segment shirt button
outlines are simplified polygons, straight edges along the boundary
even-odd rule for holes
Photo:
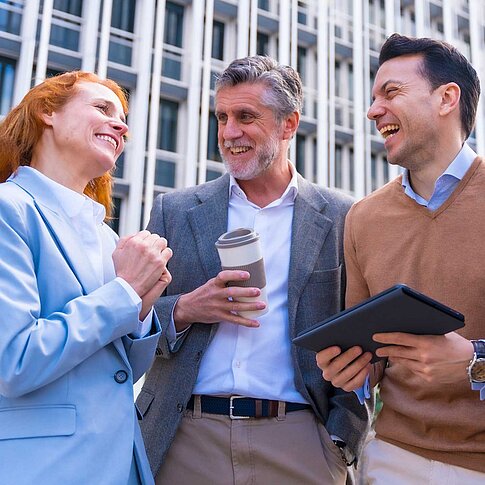
[[[126,371],[122,370],[118,370],[114,375],[114,379],[117,383],[121,384],[127,381],[128,377],[128,375]]]

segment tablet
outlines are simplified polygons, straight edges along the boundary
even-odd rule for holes
[[[402,332],[420,335],[441,335],[455,330],[464,326],[464,315],[427,296],[422,294],[403,284],[398,284],[374,296],[323,321],[300,333],[292,342],[298,345],[317,352],[331,346],[339,346],[343,351],[357,345],[374,354],[371,363],[383,359],[375,355],[375,349],[386,345],[372,341],[372,334],[383,332]]]

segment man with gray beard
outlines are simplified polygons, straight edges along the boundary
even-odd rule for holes
[[[174,253],[169,265],[173,282],[155,305],[163,329],[155,361],[137,401],[148,456],[158,484],[224,484],[257,483],[300,484],[345,483],[361,450],[368,426],[369,409],[360,405],[355,395],[338,390],[322,379],[313,353],[291,345],[293,336],[343,308],[344,271],[342,249],[344,218],[353,201],[349,197],[304,181],[287,158],[289,145],[298,127],[302,105],[302,86],[298,73],[268,57],[255,56],[233,61],[217,80],[215,102],[219,148],[228,173],[213,182],[159,196],[155,201],[148,229],[166,238]],[[266,272],[268,311],[257,319],[245,318],[239,312],[267,309],[264,301],[238,302],[241,297],[260,297],[261,289],[243,285],[250,275],[245,271],[223,270],[214,244],[222,233],[244,226],[259,233]],[[243,286],[227,286],[230,281],[242,282]]]

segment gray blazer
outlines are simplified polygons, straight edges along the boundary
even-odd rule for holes
[[[154,362],[136,403],[142,416],[141,426],[152,471],[156,474],[174,437],[196,381],[201,359],[219,325],[194,324],[177,352],[170,352],[165,336],[173,307],[180,294],[190,292],[217,275],[221,268],[214,242],[227,228],[229,189],[229,178],[227,174],[214,181],[198,186],[162,195],[155,200],[148,229],[165,237],[175,253],[168,264],[173,279],[166,292],[157,302],[156,310],[162,325],[162,333]],[[290,336],[294,337],[301,331],[342,309],[344,300],[345,279],[343,259],[343,228],[345,216],[352,203],[351,198],[337,192],[318,187],[298,176],[298,194],[295,201],[292,229],[288,301]],[[346,442],[354,456],[359,456],[369,424],[369,409],[359,404],[355,395],[335,388],[323,379],[315,361],[315,353],[293,346],[292,351],[296,388],[311,404],[317,416],[324,424],[329,434],[338,436]]]

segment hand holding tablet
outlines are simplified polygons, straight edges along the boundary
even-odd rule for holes
[[[441,335],[458,329],[464,326],[464,315],[427,296],[422,294],[403,284],[398,284],[372,297],[321,322],[302,332],[292,340],[295,344],[317,352],[321,350],[335,345],[341,348],[342,352],[354,346],[359,346],[365,351],[373,352],[372,363],[382,359],[375,355],[375,350],[385,345],[372,340],[372,336],[376,333],[389,332],[402,332],[420,335]]]

